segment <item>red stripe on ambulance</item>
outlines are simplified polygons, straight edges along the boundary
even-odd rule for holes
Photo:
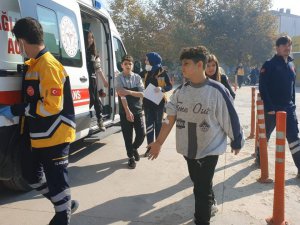
[[[77,106],[89,105],[90,100],[89,91],[88,89],[72,89],[72,96],[75,108]]]
[[[18,91],[0,91],[0,104],[8,105],[17,104],[15,103],[20,103],[21,101],[21,92],[20,90]]]

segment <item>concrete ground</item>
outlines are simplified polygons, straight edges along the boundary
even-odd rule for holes
[[[151,161],[142,157],[134,170],[127,169],[127,161],[122,134],[118,132],[98,142],[83,146],[77,145],[77,151],[70,158],[69,172],[73,198],[80,202],[79,208],[72,217],[71,225],[104,225],[109,224],[120,225],[127,224],[134,225],[153,224],[162,225],[193,224],[192,220],[194,209],[194,200],[192,190],[192,184],[188,175],[186,163],[182,156],[176,153],[175,146],[175,131],[174,128],[163,147],[162,153],[157,160]],[[247,140],[244,148],[237,157],[231,154],[229,146],[225,154],[220,156],[214,179],[214,188],[219,210],[215,217],[211,221],[211,225],[256,225],[265,224],[265,218],[272,215],[273,205],[273,190],[274,184],[260,184],[256,180],[261,175],[251,156],[254,150],[254,140]],[[0,225],[47,225],[53,215],[53,208],[49,202],[33,191],[28,193],[16,193],[0,188]],[[293,225],[300,224],[300,179],[295,179],[296,169],[292,161],[290,153],[287,149],[286,160],[286,201],[285,211],[286,219]],[[251,92],[250,87],[243,87],[237,91],[235,103],[246,137],[250,132]],[[269,163],[270,177],[274,179],[274,138],[270,141],[269,150]],[[145,151],[146,141],[139,150],[142,155]]]

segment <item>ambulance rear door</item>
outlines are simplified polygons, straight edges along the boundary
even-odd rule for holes
[[[70,78],[73,100],[75,109],[76,123],[76,139],[82,138],[88,135],[90,122],[89,107],[89,87],[88,75],[86,67],[85,55],[84,46],[84,42],[79,5],[76,1],[40,0],[19,0],[22,18],[29,16],[39,20],[43,27],[45,44],[48,49],[64,66]]]

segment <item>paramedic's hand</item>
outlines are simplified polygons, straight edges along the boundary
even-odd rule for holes
[[[118,89],[118,95],[122,97],[127,95],[131,95],[131,92],[128,90],[124,89],[120,89],[119,91]]]
[[[232,149],[231,152],[235,154],[233,155],[237,155],[240,151],[240,149]]]
[[[148,158],[150,161],[150,159],[153,160],[157,158],[160,152],[161,148],[161,144],[159,142],[155,141],[156,142],[153,142],[147,146],[147,149],[151,148],[150,149],[150,150]]]
[[[1,115],[7,118],[8,119],[13,119],[14,116],[11,111],[11,107],[10,106],[6,106],[1,108],[0,109],[0,115]]]
[[[126,112],[126,117],[129,122],[134,122],[134,116],[130,110],[129,110],[127,111]]]

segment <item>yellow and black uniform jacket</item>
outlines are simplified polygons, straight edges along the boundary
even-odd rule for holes
[[[160,68],[159,70],[153,73],[154,72],[146,72],[144,75],[144,83],[145,89],[150,83],[157,87],[160,87],[162,92],[164,93],[164,97],[161,102],[157,105],[150,100],[146,99],[148,98],[143,98],[143,102],[144,106],[155,107],[162,107],[166,101],[166,92],[170,91],[172,89],[172,85],[170,81],[169,77],[166,71]]]
[[[238,76],[244,76],[245,74],[244,68],[241,66],[239,66],[238,68],[237,66],[236,73]]]
[[[69,78],[61,64],[55,59],[51,53],[44,49],[38,55],[35,59],[31,59],[25,62],[28,67],[23,83],[23,93],[24,103],[11,106],[12,113],[17,116],[25,116],[30,135],[31,145],[34,148],[41,148],[55,146],[60,144],[73,142],[75,138],[75,118]]]

